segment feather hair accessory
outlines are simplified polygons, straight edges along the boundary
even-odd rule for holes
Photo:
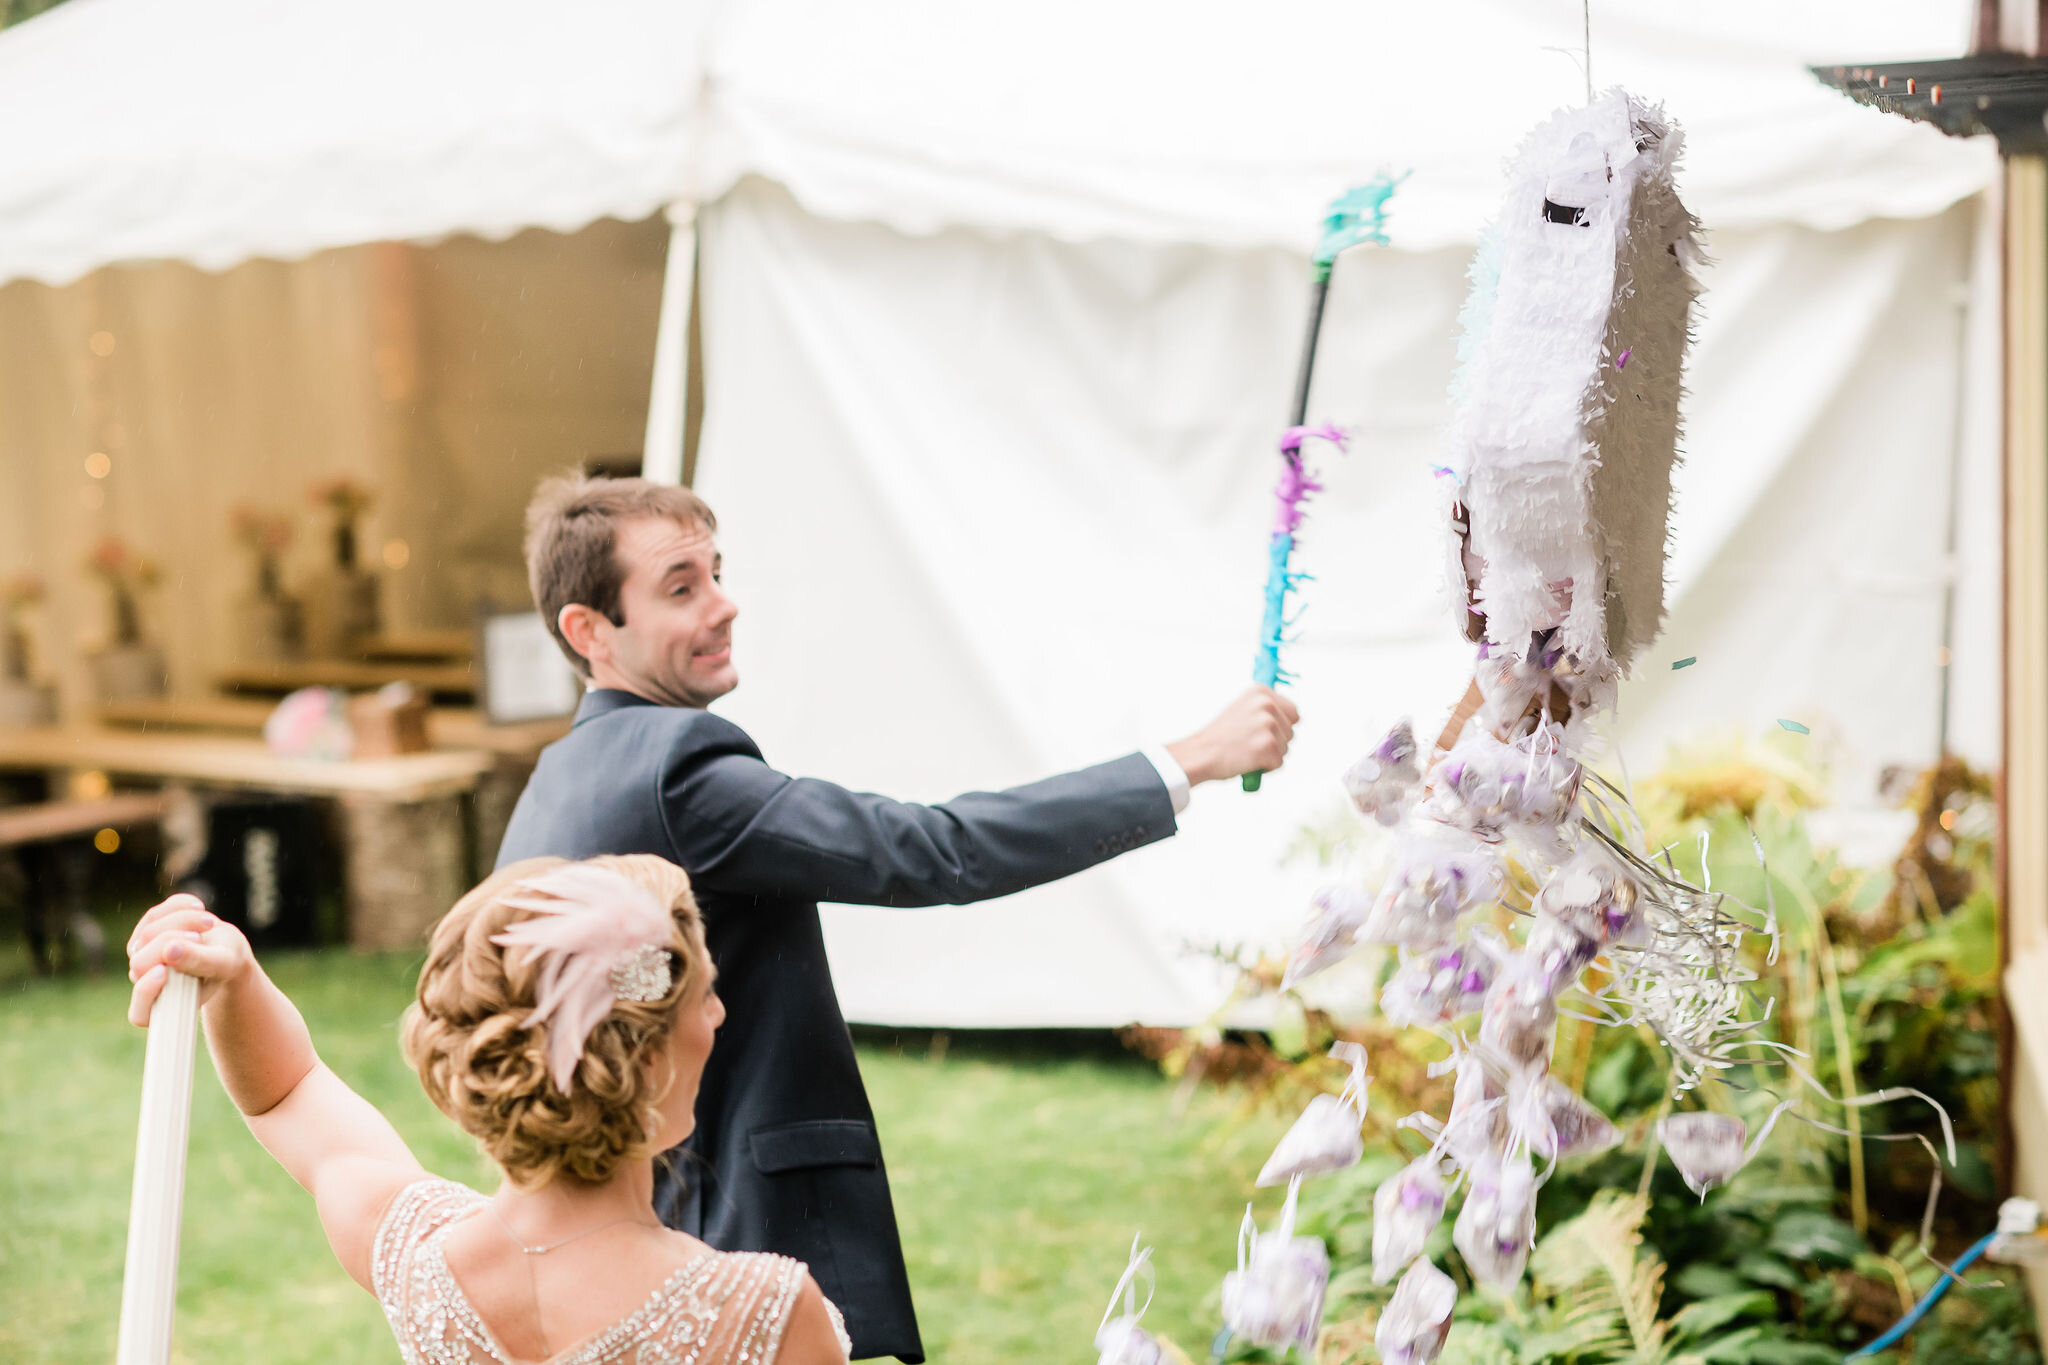
[[[568,1095],[587,1037],[621,999],[645,1003],[663,998],[673,985],[669,945],[674,926],[670,914],[652,892],[614,871],[585,864],[567,864],[522,882],[503,902],[532,915],[491,938],[498,946],[532,948],[539,960],[535,1007],[525,1025],[548,1024],[547,1054],[550,1074],[558,1090]]]

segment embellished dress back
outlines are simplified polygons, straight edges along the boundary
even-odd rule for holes
[[[807,1270],[801,1262],[769,1253],[730,1253],[713,1251],[679,1268],[636,1310],[599,1333],[547,1359],[544,1365],[773,1365]],[[452,1181],[428,1178],[400,1191],[378,1227],[373,1250],[372,1287],[395,1333],[405,1365],[530,1365],[507,1352],[468,1300],[445,1260],[447,1234],[453,1226],[483,1209],[486,1196]],[[842,1346],[850,1349],[838,1310],[827,1299],[827,1309]]]

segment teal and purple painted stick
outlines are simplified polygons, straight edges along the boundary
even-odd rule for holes
[[[1292,679],[1280,662],[1280,651],[1291,623],[1286,614],[1287,597],[1306,576],[1292,571],[1289,565],[1306,498],[1321,487],[1308,472],[1301,455],[1302,442],[1311,437],[1329,440],[1344,450],[1346,435],[1335,426],[1306,427],[1306,414],[1321,326],[1335,259],[1345,248],[1362,243],[1387,244],[1385,232],[1386,202],[1403,177],[1381,177],[1336,199],[1326,215],[1313,260],[1313,289],[1308,329],[1288,428],[1279,442],[1284,466],[1275,490],[1276,516],[1270,539],[1261,639],[1253,667],[1255,681],[1270,688]],[[1253,772],[1242,775],[1243,790],[1259,791],[1262,774]]]

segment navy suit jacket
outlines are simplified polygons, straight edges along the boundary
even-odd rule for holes
[[[904,907],[971,903],[1055,880],[1175,832],[1172,804],[1158,773],[1142,753],[1000,793],[970,793],[935,807],[905,803],[775,771],[740,727],[702,710],[662,706],[622,691],[600,689],[585,696],[568,736],[545,749],[509,823],[497,864],[540,855],[656,854],[680,864],[691,876],[728,1013],[705,1070],[687,1159],[658,1162],[656,1202],[664,1220],[724,1250],[770,1250],[802,1260],[845,1317],[858,1359],[892,1354],[912,1363],[923,1357],[879,1141],[826,960],[818,901]]]

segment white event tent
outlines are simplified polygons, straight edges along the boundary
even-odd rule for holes
[[[1553,107],[1585,98],[1577,0],[1291,1],[1255,7],[1162,0],[1051,0],[1025,7],[941,2],[382,0],[323,7],[248,0],[75,0],[0,40],[0,476],[0,569],[62,561],[108,527],[162,547],[218,524],[168,511],[216,486],[270,488],[279,460],[339,470],[376,458],[440,500],[386,514],[455,562],[470,504],[517,511],[538,461],[642,442],[651,473],[678,472],[693,269],[704,396],[694,482],[719,511],[746,683],[720,710],[750,728],[777,766],[920,800],[1024,780],[1193,729],[1246,682],[1257,620],[1269,483],[1304,317],[1307,251],[1326,201],[1380,171],[1413,171],[1392,202],[1391,249],[1360,249],[1339,264],[1311,415],[1354,430],[1304,531],[1308,607],[1291,660],[1305,719],[1289,764],[1256,795],[1204,788],[1173,839],[1073,881],[963,911],[827,911],[840,995],[855,1020],[963,1026],[1190,1022],[1217,1004],[1219,973],[1190,946],[1283,943],[1321,871],[1290,853],[1304,827],[1343,819],[1337,774],[1398,716],[1435,723],[1470,667],[1442,597],[1437,462],[1466,264],[1516,140]],[[1689,135],[1681,186],[1710,233],[1665,644],[1622,700],[1617,739],[1639,774],[1680,734],[1798,718],[1858,792],[1880,765],[1931,761],[1946,696],[1951,746],[1985,765],[1997,758],[1996,250],[1981,207],[1995,154],[1855,106],[1811,81],[1804,62],[1950,54],[1964,46],[1964,3],[1602,0],[1591,8],[1591,76],[1664,101]],[[127,498],[80,511],[71,470],[116,411]],[[499,356],[518,381],[454,380],[402,430],[380,414],[461,357]],[[164,606],[176,647],[203,654],[225,579],[201,579]],[[379,299],[438,288],[463,325],[380,331]],[[410,568],[427,615],[461,606],[425,554]],[[79,339],[103,321],[122,338],[117,378],[94,369]],[[442,243],[420,263],[365,244]]]

